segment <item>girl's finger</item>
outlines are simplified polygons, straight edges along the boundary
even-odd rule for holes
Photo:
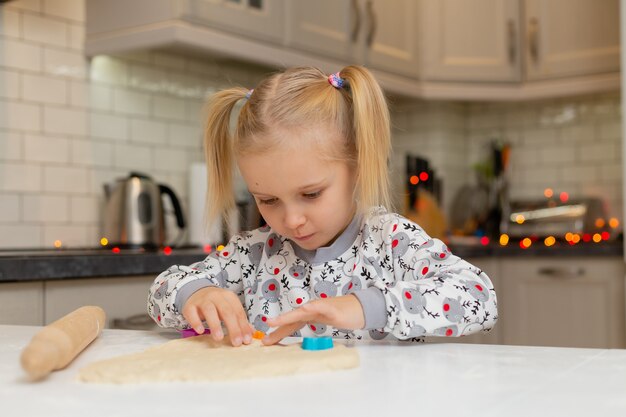
[[[316,314],[310,311],[310,309],[304,306],[280,315],[274,318],[268,318],[267,324],[271,327],[276,327],[288,325],[294,323],[310,321],[314,321]]]
[[[262,339],[262,343],[265,345],[272,345],[291,335],[295,332],[303,327],[307,323],[303,322],[295,322],[297,323],[292,323],[279,327],[274,331]]]
[[[204,331],[204,326],[200,317],[198,314],[197,307],[193,306],[184,310],[183,315],[189,324],[198,334],[202,334]]]
[[[229,338],[231,342],[232,346],[236,347],[241,345],[243,338],[240,326],[237,317],[233,311],[232,307],[226,303],[217,305],[218,312],[221,319],[224,323],[228,331]]]
[[[211,335],[215,341],[220,341],[223,337],[223,333],[221,323],[218,314],[217,310],[213,303],[209,303],[202,307],[202,311],[205,320],[211,332]]]

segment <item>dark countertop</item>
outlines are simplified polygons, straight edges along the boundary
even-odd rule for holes
[[[174,249],[170,255],[166,255],[162,252],[150,252],[138,250],[123,250],[119,253],[113,253],[109,250],[90,249],[80,250],[64,250],[0,251],[0,282],[19,282],[43,280],[140,275],[157,275],[172,265],[177,264],[188,265],[201,260],[208,256],[199,248],[188,248],[184,249]],[[551,247],[536,244],[527,249],[521,249],[517,244],[504,247],[497,245],[480,246],[458,245],[449,245],[452,252],[462,258],[509,257],[590,257],[623,257],[623,242],[603,242],[599,244],[584,243],[571,246],[562,244]]]

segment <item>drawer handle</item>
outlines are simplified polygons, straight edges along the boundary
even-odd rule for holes
[[[536,65],[539,60],[539,22],[537,18],[534,17],[529,20],[528,32],[529,44],[529,51],[531,58]]]
[[[351,40],[354,44],[357,41],[360,28],[360,13],[359,8],[357,2],[359,0],[352,0],[351,5],[354,17],[351,33]]]
[[[516,32],[515,23],[513,19],[509,19],[507,23],[508,40],[509,40],[508,49],[509,61],[511,65],[515,64],[517,52],[517,45]]]
[[[566,268],[550,267],[542,267],[538,269],[538,274],[551,277],[561,278],[574,277],[579,277],[585,275],[586,271],[583,267]]]
[[[367,1],[367,7],[368,17],[370,24],[369,31],[367,37],[367,46],[370,47],[372,46],[377,30],[377,22],[373,4],[372,0]]]

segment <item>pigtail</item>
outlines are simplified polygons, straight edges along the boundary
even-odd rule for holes
[[[204,136],[204,146],[207,171],[206,218],[206,223],[209,227],[221,218],[230,219],[228,215],[235,207],[233,191],[234,158],[233,153],[233,143],[229,129],[232,110],[238,101],[246,97],[248,90],[243,88],[232,88],[213,94],[206,106],[206,120]]]
[[[390,119],[389,112],[383,91],[371,73],[363,67],[357,66],[348,66],[340,71],[340,77],[346,81],[352,100],[354,138],[357,152],[357,195],[360,210],[366,210],[372,207],[381,205],[390,210],[388,160],[391,148],[390,127]]]

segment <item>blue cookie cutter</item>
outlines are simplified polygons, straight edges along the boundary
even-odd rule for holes
[[[331,337],[304,337],[302,343],[302,349],[305,350],[316,351],[329,349],[333,348],[333,341]]]

